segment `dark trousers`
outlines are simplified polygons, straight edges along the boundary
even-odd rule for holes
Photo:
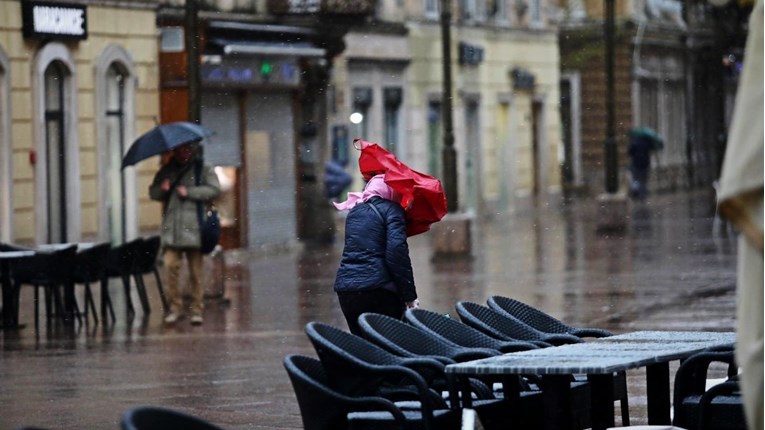
[[[365,312],[371,312],[386,315],[394,318],[401,319],[406,309],[405,305],[398,297],[395,293],[381,288],[371,290],[352,292],[344,292],[338,293],[338,297],[341,309],[346,319],[349,328],[352,333],[359,336],[364,336],[358,324],[358,317]]]

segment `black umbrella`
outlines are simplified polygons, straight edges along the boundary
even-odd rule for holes
[[[213,134],[213,131],[205,127],[189,122],[176,122],[160,125],[147,132],[137,139],[131,146],[123,158],[122,163],[122,168],[135,164],[145,159],[171,150],[182,145],[200,140]]]

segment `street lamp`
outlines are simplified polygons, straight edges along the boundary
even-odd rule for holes
[[[454,138],[452,114],[452,86],[451,63],[451,48],[450,35],[451,15],[450,0],[440,0],[440,17],[442,41],[443,73],[442,115],[443,119],[443,148],[442,152],[443,170],[443,182],[447,203],[447,211],[452,212],[458,211],[457,169],[456,162],[456,152],[454,146]]]
[[[614,0],[605,0],[605,17],[604,26],[606,69],[606,111],[607,115],[606,132],[606,136],[604,145],[605,165],[605,189],[608,194],[615,194],[618,190],[618,156],[616,144],[615,119],[615,109],[614,72],[615,64],[614,60],[615,42],[615,32],[614,28],[615,22]]]

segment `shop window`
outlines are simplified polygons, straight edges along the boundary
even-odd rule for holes
[[[368,113],[373,101],[372,88],[368,87],[358,87],[353,89],[353,103],[352,112],[350,120],[355,126],[356,136],[360,136],[366,140],[371,139],[368,135],[369,125]]]
[[[439,4],[441,0],[424,0],[424,14],[425,18],[432,19],[438,19],[440,15],[440,6]]]
[[[428,133],[429,163],[429,174],[438,178],[442,177],[441,173],[443,140],[442,125],[442,105],[440,101],[429,101],[427,115]]]
[[[383,89],[384,107],[384,132],[385,144],[388,150],[395,155],[400,156],[400,144],[399,123],[400,109],[403,91],[401,87],[391,87]]]

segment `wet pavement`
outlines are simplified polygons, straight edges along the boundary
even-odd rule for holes
[[[302,429],[298,407],[280,360],[288,353],[315,354],[302,329],[307,322],[315,320],[346,327],[331,287],[342,246],[340,239],[334,245],[307,245],[291,250],[239,250],[225,253],[225,300],[208,299],[204,326],[192,327],[186,319],[173,327],[163,327],[157,290],[147,276],[153,313],[127,320],[120,285],[110,286],[117,316],[115,324],[33,327],[32,288],[24,288],[21,299],[22,330],[0,332],[0,430],[32,425],[54,429],[117,429],[120,413],[137,405],[158,405],[186,411],[229,429]],[[497,216],[476,226],[473,258],[447,262],[433,261],[428,233],[409,239],[415,276],[422,307],[455,316],[453,305],[460,300],[483,302],[492,294],[506,295],[522,300],[574,325],[596,326],[618,332],[649,329],[734,331],[735,321],[735,235],[715,218],[709,193],[698,192],[654,196],[644,202],[631,204],[627,230],[621,233],[597,233],[594,201],[582,201],[563,206],[530,209],[511,215]],[[645,394],[644,371],[629,373],[630,408],[633,424],[645,424]],[[208,260],[206,270],[210,284],[220,271]]]

